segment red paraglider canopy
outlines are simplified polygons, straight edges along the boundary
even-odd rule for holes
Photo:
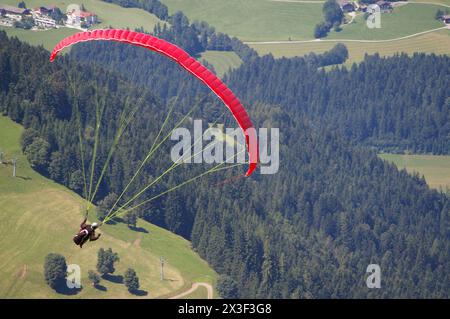
[[[54,60],[59,52],[65,48],[77,43],[95,40],[117,41],[143,47],[160,53],[170,58],[194,75],[210,88],[224,103],[232,113],[244,133],[246,140],[247,149],[249,156],[249,167],[246,176],[250,176],[256,168],[259,159],[256,133],[252,123],[245,109],[238,99],[234,94],[217,76],[182,49],[177,46],[162,39],[143,33],[133,31],[117,29],[104,29],[77,33],[64,39],[55,46],[51,54],[50,61]]]

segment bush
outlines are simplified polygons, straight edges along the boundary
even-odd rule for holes
[[[105,275],[114,273],[115,271],[114,263],[118,261],[119,261],[119,259],[118,254],[113,252],[111,248],[110,247],[107,251],[102,248],[98,251],[98,254],[97,271],[104,276]]]
[[[137,223],[137,217],[136,213],[129,213],[125,215],[124,215],[122,219],[126,223],[128,227],[136,227]]]
[[[128,288],[129,292],[137,291],[138,290],[140,286],[139,282],[139,278],[138,278],[136,273],[134,269],[128,268],[124,275],[124,283],[127,288]]]
[[[44,274],[46,282],[51,288],[56,289],[65,283],[66,278],[67,274],[67,266],[66,261],[64,256],[55,253],[51,253],[46,256],[45,260],[44,269]]]
[[[107,215],[109,211],[117,201],[118,197],[115,193],[109,193],[103,200],[98,203],[97,216],[98,220],[104,220],[104,219]]]
[[[38,138],[34,139],[32,143],[26,147],[25,152],[28,160],[33,168],[39,171],[47,170],[49,164],[50,158],[50,151],[51,147],[49,143],[42,138],[38,137]]]
[[[100,282],[100,277],[95,271],[91,270],[89,270],[88,274],[88,278],[90,282],[91,282],[94,287],[98,285]]]
[[[327,36],[328,33],[330,29],[330,27],[327,23],[323,22],[317,24],[315,28],[314,35],[315,38],[321,38]]]

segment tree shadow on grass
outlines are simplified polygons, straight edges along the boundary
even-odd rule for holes
[[[16,177],[21,179],[24,180],[29,181],[27,180],[32,180],[32,178],[27,176],[26,177],[22,176],[16,175]]]
[[[58,285],[54,290],[58,293],[66,296],[70,296],[77,295],[82,289],[82,285],[81,288],[69,288],[65,282],[63,283]]]
[[[140,296],[147,296],[148,294],[148,292],[143,290],[133,290],[128,292],[132,293],[133,295]]]
[[[137,227],[129,226],[129,229],[137,232],[148,233],[149,233],[149,231],[142,227]]]
[[[109,225],[116,225],[117,223],[117,222],[113,220],[109,220],[104,224]]]
[[[102,276],[102,278],[109,281],[114,283],[121,284],[123,283],[123,276],[119,275],[106,274]]]
[[[98,284],[93,286],[95,287],[93,288],[95,288],[100,291],[105,292],[107,291],[107,288],[105,286]]]

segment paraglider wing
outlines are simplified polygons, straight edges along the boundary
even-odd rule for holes
[[[65,48],[77,43],[95,40],[117,41],[143,47],[160,53],[170,58],[176,62],[189,72],[195,76],[210,88],[223,102],[229,109],[243,131],[246,139],[247,150],[249,155],[249,167],[245,175],[249,177],[256,168],[258,161],[258,152],[256,132],[250,119],[245,109],[238,99],[234,94],[217,76],[182,49],[177,46],[162,39],[146,34],[134,31],[115,29],[104,29],[77,33],[64,39],[55,46],[51,54],[50,61],[54,60],[59,52]]]

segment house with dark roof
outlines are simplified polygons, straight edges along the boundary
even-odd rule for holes
[[[446,15],[442,16],[442,21],[446,24],[450,24],[450,15]]]
[[[343,1],[341,4],[341,8],[343,12],[352,12],[356,10],[356,7],[354,3],[350,1]]]
[[[42,15],[49,15],[53,13],[57,8],[57,7],[53,5],[51,6],[41,6],[33,9],[33,12],[38,13]]]
[[[7,15],[10,15],[21,16],[29,14],[31,12],[27,9],[25,9],[7,5],[0,5],[0,12],[2,12]]]

